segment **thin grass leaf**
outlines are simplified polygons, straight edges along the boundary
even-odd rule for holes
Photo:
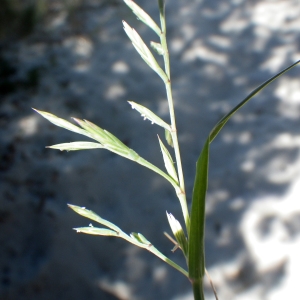
[[[235,112],[237,111],[243,106],[251,99],[263,89],[279,77],[300,63],[300,59],[298,61],[294,63],[266,81],[258,87],[251,92],[248,96],[235,107],[225,116],[217,123],[210,133],[210,141],[211,143],[218,134],[223,127]]]
[[[104,131],[108,138],[110,138],[112,141],[113,142],[121,147],[122,147],[126,146],[127,147],[122,141],[115,136],[113,134],[106,130],[104,130]]]
[[[99,127],[97,129],[91,126],[86,122],[84,120],[76,119],[78,118],[73,118],[74,121],[78,124],[86,131],[90,134],[92,138],[98,141],[102,144],[103,144],[108,141],[108,139],[104,131],[104,130]]]
[[[48,146],[45,148],[57,149],[63,151],[69,151],[84,150],[91,149],[104,148],[101,144],[97,143],[89,142],[82,142],[78,141],[80,142],[75,142],[56,144],[57,145]]]
[[[68,204],[69,207],[77,213],[82,216],[95,221],[113,230],[118,233],[121,232],[121,229],[112,223],[102,218],[98,215],[92,211],[87,209],[84,207]]]
[[[208,178],[209,150],[210,144],[233,114],[251,99],[259,92],[269,84],[283,74],[298,64],[300,61],[298,61],[277,74],[262,84],[254,90],[241,102],[216,124],[210,133],[202,150],[196,165],[196,173],[193,192],[189,236],[188,252],[189,254],[188,258],[189,277],[192,283],[194,292],[195,299],[204,299],[202,278],[203,278],[205,271],[204,235],[205,225],[205,201],[207,188]]]
[[[190,228],[189,235],[188,254],[189,260],[188,259],[189,278],[193,281],[202,280],[205,272],[205,261],[204,246],[205,212],[205,202],[208,180],[209,149],[209,139],[207,139],[196,165],[196,175],[194,185],[192,203],[191,211]]]
[[[152,253],[180,272],[188,278],[188,272],[168,258],[152,245],[142,234],[138,233],[133,233],[129,236],[118,227],[114,224],[108,221],[103,219],[95,213],[93,211],[89,210],[84,207],[80,207],[75,205],[68,204],[69,207],[77,213],[85,217],[95,221],[113,230],[111,230],[104,228],[97,228],[90,225],[89,227],[85,227],[73,228],[78,232],[89,234],[98,235],[115,236],[124,239],[129,242],[137,246],[145,249]]]
[[[125,149],[129,148],[115,136],[106,130],[101,128],[93,123],[87,120],[84,120],[87,126],[87,128],[94,132],[99,134],[100,135],[105,139],[104,144],[108,143],[116,146],[117,147]],[[111,142],[108,142],[109,141]]]
[[[171,133],[169,130],[165,130],[165,138],[169,146],[170,145],[173,149],[174,147],[174,146]]]
[[[72,228],[78,233],[83,233],[93,235],[109,236],[113,236],[118,237],[119,235],[117,232],[109,229],[103,228],[99,228],[90,226],[88,227],[84,227]]]
[[[128,155],[128,159],[130,159],[136,162],[138,162],[138,160],[140,157],[140,155],[133,150],[128,148],[129,150]]]
[[[84,120],[84,123],[80,126],[84,126],[84,128],[88,131],[90,130],[92,134],[93,131],[93,133],[98,135],[106,141],[110,140],[112,143],[113,144],[118,145],[121,147],[125,146],[124,145],[118,138],[106,130],[101,128],[95,124],[87,120]]]
[[[165,53],[165,52],[161,44],[162,43],[159,43],[151,41],[150,44],[153,49],[154,49],[157,54],[162,55]]]
[[[124,30],[129,38],[132,42],[133,45],[144,61],[161,77],[164,82],[168,82],[168,78],[157,62],[153,55],[142,39],[139,34],[124,21],[123,22]]]
[[[155,59],[151,52],[142,39],[138,33],[133,28],[129,26],[127,22],[123,21],[124,30],[132,42],[134,46],[143,57],[143,58],[152,68],[157,66],[158,64]]]
[[[78,124],[92,135],[93,139],[94,139],[100,142],[104,148],[117,154],[124,157],[129,158],[130,149],[116,137],[108,131],[104,130],[91,122],[84,120],[77,119],[73,118]]]
[[[178,182],[178,178],[176,170],[174,166],[174,163],[172,158],[171,155],[168,150],[164,145],[159,137],[158,135],[158,137],[160,146],[162,153],[165,166],[168,173],[176,182]]]
[[[138,233],[138,236],[142,243],[149,245],[148,246],[152,244],[140,233]]]
[[[170,125],[165,122],[159,117],[150,110],[147,108],[143,106],[132,101],[128,101],[129,104],[131,105],[132,109],[136,109],[141,115],[144,119],[144,120],[147,119],[152,122],[152,124],[154,123],[164,128],[169,131],[171,130],[171,129]]]
[[[154,21],[145,11],[134,2],[131,0],[124,0],[124,1],[126,4],[133,12],[138,18],[141,21],[151,28],[159,37],[161,32],[161,31],[157,24]]]
[[[38,110],[33,108],[33,110],[34,110],[46,119],[55,125],[59,127],[61,127],[70,131],[81,134],[86,136],[91,137],[91,135],[86,131],[69,122],[54,115],[50,113],[43,111]]]
[[[126,158],[136,162],[141,165],[148,168],[153,171],[160,175],[166,179],[172,184],[178,194],[178,183],[170,176],[164,172],[154,165],[147,161],[141,157],[133,150],[128,147],[117,138],[113,135],[107,131],[102,129],[96,125],[86,120],[84,121],[79,119],[73,118],[84,130],[68,122],[49,113],[41,111],[35,110],[40,114],[47,119],[52,123],[58,126],[75,132],[81,134],[86,135],[102,144],[97,147],[101,148],[101,145],[108,150]],[[60,145],[63,149],[61,150],[67,150],[67,142],[64,146]],[[78,150],[71,146],[75,145],[69,144],[70,150]],[[55,149],[60,149],[58,145],[54,145],[53,148],[56,147]]]
[[[167,212],[167,216],[172,232],[176,239],[186,258],[188,257],[188,244],[187,239],[185,235],[181,225],[179,221],[171,214]]]
[[[147,246],[150,246],[151,244],[142,234],[133,232],[130,235],[130,237],[137,241],[137,242]]]

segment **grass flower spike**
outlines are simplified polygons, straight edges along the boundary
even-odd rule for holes
[[[74,228],[77,232],[94,235],[118,237],[123,239],[154,254],[188,278],[191,283],[195,300],[204,300],[203,279],[205,275],[205,209],[208,180],[210,145],[224,126],[236,112],[259,92],[276,79],[297,65],[300,61],[296,62],[263,83],[255,89],[216,124],[208,135],[196,164],[196,170],[191,207],[189,211],[186,197],[185,184],[177,132],[173,99],[172,94],[170,64],[169,53],[167,45],[166,32],[165,4],[163,0],[158,0],[160,28],[155,22],[144,10],[131,0],[124,0],[125,3],[140,20],[156,33],[159,38],[159,42],[151,42],[151,46],[157,54],[162,56],[164,66],[160,66],[155,57],[136,30],[123,21],[124,30],[138,53],[149,67],[160,76],[165,87],[169,109],[170,121],[165,121],[147,108],[133,101],[128,101],[132,108],[139,112],[143,118],[148,120],[153,124],[160,126],[165,130],[165,137],[170,149],[169,150],[158,136],[158,142],[166,171],[162,170],[150,162],[141,157],[137,152],[130,148],[114,135],[89,121],[73,118],[77,125],[73,124],[50,113],[38,110],[34,110],[55,125],[92,139],[94,142],[81,141],[59,144],[48,147],[54,149],[72,151],[91,149],[104,149],[135,162],[151,170],[166,179],[173,187],[181,208],[184,222],[180,223],[172,214],[167,213],[167,218],[172,232],[176,240],[168,236],[182,252],[186,262],[186,269],[177,264],[162,253],[145,237],[140,233],[133,232],[128,235],[116,225],[104,219],[92,211],[85,208],[69,204],[70,208],[78,214],[101,225],[103,227],[96,227],[92,224],[85,227]]]

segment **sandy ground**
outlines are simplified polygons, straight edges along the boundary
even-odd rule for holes
[[[162,129],[142,119],[136,111],[131,110],[126,100],[132,100],[146,106],[168,121],[168,113],[163,83],[143,62],[133,48],[122,28],[122,18],[137,29],[147,42],[156,38],[130,11],[121,1],[86,1],[77,9],[67,11],[57,4],[41,24],[27,37],[6,45],[2,50],[2,58],[10,64],[12,72],[3,79],[15,84],[16,88],[1,92],[0,115],[0,300],[105,299],[151,300],[156,299],[192,300],[190,284],[186,278],[149,253],[117,239],[76,234],[71,228],[88,225],[89,221],[77,215],[67,208],[67,203],[85,206],[114,222],[126,232],[141,232],[160,250],[184,267],[184,260],[179,251],[171,252],[172,244],[163,236],[163,231],[170,231],[165,213],[166,209],[182,221],[180,207],[172,187],[164,179],[134,163],[103,150],[63,152],[48,149],[44,146],[83,139],[79,136],[54,126],[32,111],[31,107],[51,112],[64,118],[77,117],[87,119],[110,131],[146,159],[163,168],[156,134],[163,135]],[[261,300],[296,299],[298,294],[300,231],[300,68],[295,68],[271,85],[234,116],[211,146],[210,179],[207,203],[206,251],[207,267],[214,281],[221,300]],[[244,1],[240,0],[174,1],[167,2],[168,35],[176,112],[188,197],[190,202],[196,161],[207,134],[215,123],[254,88],[274,74],[300,58],[300,2],[296,0]],[[156,1],[140,0],[139,4],[157,20]],[[211,289],[206,282],[207,300],[214,299]]]

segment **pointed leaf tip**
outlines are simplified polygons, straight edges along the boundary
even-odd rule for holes
[[[131,0],[123,0],[128,7],[130,8],[140,21],[141,21],[148,26],[159,36],[161,31],[157,24],[154,21],[146,12],[133,1]]]
[[[131,106],[133,110],[134,109],[138,111],[144,119],[144,120],[147,119],[153,124],[154,123],[164,128],[169,131],[171,129],[170,125],[165,122],[159,117],[155,114],[149,109],[137,103],[132,101],[128,101],[128,102]]]
[[[49,121],[53,124],[57,126],[68,130],[73,132],[81,134],[86,136],[91,137],[89,133],[73,124],[61,118],[60,118],[53,114],[35,109],[33,109],[43,117]]]

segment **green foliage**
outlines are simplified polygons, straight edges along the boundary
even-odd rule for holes
[[[158,0],[161,24],[160,28],[146,12],[131,0],[123,0],[136,16],[159,36],[159,41],[151,42],[152,47],[164,58],[164,70],[158,63],[150,50],[138,33],[125,22],[123,22],[124,29],[135,48],[142,58],[161,78],[165,84],[170,114],[170,124],[159,117],[147,108],[130,100],[130,105],[141,114],[143,118],[165,129],[165,136],[167,143],[173,147],[174,153],[171,154],[160,138],[158,140],[167,173],[145,160],[138,154],[123,143],[111,133],[86,120],[73,119],[79,126],[73,124],[52,114],[36,110],[40,114],[55,125],[85,136],[97,142],[80,142],[66,143],[50,146],[49,148],[69,151],[102,148],[122,156],[150,169],[168,180],[174,188],[180,203],[185,223],[183,227],[171,214],[167,212],[167,217],[176,242],[176,246],[181,249],[187,263],[187,270],[185,270],[160,252],[140,233],[126,234],[116,225],[102,218],[95,213],[83,207],[69,205],[75,212],[104,226],[99,228],[93,226],[74,228],[78,232],[89,234],[119,237],[139,247],[146,249],[179,271],[188,278],[192,284],[195,299],[204,300],[203,281],[205,273],[205,206],[208,178],[210,144],[233,114],[269,84],[283,74],[298,64],[298,61],[269,79],[254,90],[215,125],[206,140],[196,165],[196,172],[194,184],[191,210],[190,214],[187,207],[186,195],[177,134],[171,84],[169,58],[166,40],[165,5],[163,0]],[[173,159],[172,154],[175,158],[175,165]]]

